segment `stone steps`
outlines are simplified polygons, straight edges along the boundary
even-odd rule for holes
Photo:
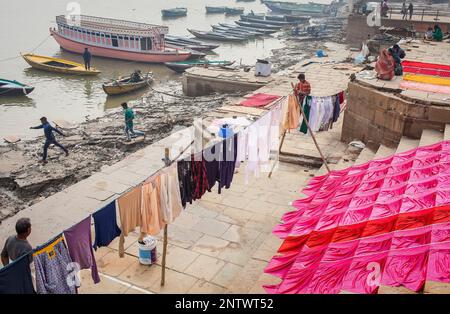
[[[360,152],[360,153],[357,159],[355,160],[354,165],[358,165],[363,164],[375,158],[375,152],[367,146]]]
[[[446,124],[444,132],[444,140],[450,140],[450,124]]]
[[[396,150],[396,148],[391,148],[384,145],[380,145],[375,155],[375,158],[373,159],[379,159],[387,157],[391,155],[395,154]]]
[[[399,153],[404,152],[408,150],[413,149],[419,146],[419,140],[409,138],[405,136],[403,136],[400,141],[399,145],[398,145],[395,153]]]
[[[442,132],[437,131],[437,130],[426,129],[422,131],[422,135],[419,144],[419,146],[424,146],[429,145],[442,141],[444,138],[444,133]]]

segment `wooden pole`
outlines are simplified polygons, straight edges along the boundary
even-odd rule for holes
[[[321,157],[326,168],[329,173],[330,171],[330,169],[326,160],[317,142],[314,134],[311,129],[308,121],[302,107],[301,106],[298,102],[297,96],[296,98],[295,96],[295,100],[300,109],[300,111],[310,134]],[[294,91],[295,89],[295,87],[293,83],[291,81],[291,85],[293,89]]]
[[[162,264],[161,282],[161,286],[164,286],[165,282],[165,278],[166,258],[167,253],[168,235],[168,225],[166,224],[164,228],[163,245]],[[169,166],[171,161],[170,160],[170,150],[166,146],[165,151],[165,155],[164,162],[166,166]]]

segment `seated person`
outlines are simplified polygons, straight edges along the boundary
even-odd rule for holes
[[[433,39],[436,41],[442,41],[443,35],[441,28],[437,25],[435,25],[434,28],[433,35]]]
[[[393,57],[389,52],[387,49],[383,49],[380,54],[377,61],[375,66],[375,70],[377,73],[377,78],[383,80],[390,80],[394,77],[395,73],[394,71],[395,69],[395,61]]]
[[[427,40],[433,40],[433,28],[429,27],[426,33],[425,34],[424,38]]]
[[[141,76],[141,72],[140,70],[136,70],[136,72],[135,70],[131,76],[130,81],[131,82],[140,82],[142,80]]]
[[[396,76],[400,76],[403,75],[403,71],[401,63],[401,59],[398,54],[396,50],[393,49],[395,48],[389,48],[388,51],[393,58],[395,63],[394,69],[394,73]],[[400,49],[399,47],[398,49]]]

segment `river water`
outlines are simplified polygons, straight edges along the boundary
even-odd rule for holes
[[[32,69],[18,54],[33,51],[33,53],[82,62],[81,56],[60,50],[59,46],[49,34],[49,27],[56,27],[55,16],[70,13],[66,8],[70,1],[60,0],[45,0],[33,1],[18,0],[14,1],[2,1],[2,8],[0,12],[0,41],[2,45],[0,52],[0,78],[15,80],[35,87],[34,91],[26,97],[0,97],[0,137],[14,135],[23,138],[31,138],[42,133],[35,130],[29,130],[29,126],[38,125],[40,116],[47,116],[50,120],[63,119],[74,123],[84,121],[87,116],[91,118],[101,116],[106,110],[120,106],[121,102],[137,99],[147,91],[114,98],[107,97],[101,87],[103,82],[131,73],[134,69],[140,69],[143,73],[153,71],[155,78],[155,88],[163,88],[168,81],[180,81],[181,77],[162,65],[153,65],[93,57],[92,66],[103,72],[98,77],[89,77],[64,76]],[[257,0],[253,2],[239,2],[229,0],[77,0],[82,14],[99,16],[166,25],[171,35],[191,35],[187,32],[186,27],[202,30],[210,30],[210,25],[220,22],[231,23],[240,17],[227,17],[223,15],[205,15],[205,5],[220,6],[238,6],[245,7],[247,13],[252,10],[256,13],[267,12],[267,8]],[[256,59],[269,57],[272,49],[281,48],[282,44],[275,37],[250,41],[244,44],[232,44],[222,43],[215,55],[208,58],[233,60],[251,65],[255,63]],[[188,16],[164,21],[161,17],[161,8],[188,7]],[[322,0],[325,4],[330,1]]]

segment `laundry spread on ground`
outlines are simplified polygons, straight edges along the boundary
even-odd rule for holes
[[[426,281],[450,282],[450,154],[450,140],[411,150],[313,178],[302,192],[308,197],[292,202],[296,210],[285,214],[282,219],[283,223],[275,227],[273,233],[285,240],[278,251],[279,255],[273,257],[264,271],[282,279],[280,284],[264,286],[268,293],[338,293],[342,291],[358,293],[377,293],[379,286],[404,286],[413,291],[421,291]]]
[[[240,103],[240,105],[248,107],[262,107],[267,105],[271,103],[280,98],[282,98],[279,96],[262,93],[257,93],[248,98]]]
[[[412,81],[422,83],[423,83],[446,86],[450,86],[450,77],[448,78],[441,77],[431,76],[422,75],[405,73],[403,76],[403,80],[408,81]]]
[[[408,90],[409,89],[414,90],[418,90],[428,92],[444,94],[450,94],[450,86],[437,85],[417,82],[411,81],[401,81],[400,84],[400,88],[404,90]]]

